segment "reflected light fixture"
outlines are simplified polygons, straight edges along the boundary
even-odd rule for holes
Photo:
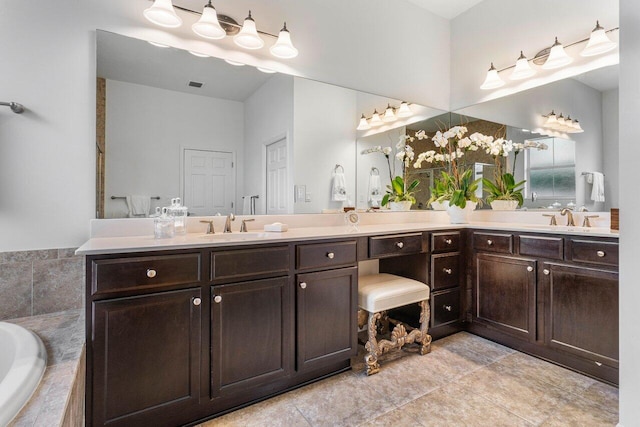
[[[384,122],[392,122],[397,120],[396,116],[394,112],[394,110],[389,103],[382,118],[383,123]]]
[[[556,36],[554,43],[551,48],[548,58],[542,66],[543,69],[555,69],[571,63],[573,59],[567,55],[562,44],[558,40]]]
[[[487,75],[484,82],[480,88],[486,90],[498,88],[504,85],[505,83],[500,77],[497,70],[492,62],[489,71],[488,69]]]
[[[409,117],[413,115],[413,113],[410,108],[407,102],[403,101],[400,106],[396,114],[397,117]]]
[[[379,126],[384,124],[384,123],[381,119],[379,113],[374,108],[374,113],[373,113],[371,118],[369,122],[370,126]]]
[[[155,0],[152,6],[144,10],[143,13],[144,17],[151,22],[157,25],[168,28],[178,28],[182,23],[182,19],[176,14],[171,0]]]
[[[264,73],[270,74],[277,73],[277,71],[262,67],[258,67],[260,66],[256,67],[258,70]]]
[[[235,44],[241,47],[252,50],[259,49],[264,46],[264,41],[259,35],[257,31],[255,22],[251,15],[251,11],[249,11],[249,15],[245,19],[242,28],[238,34],[234,36],[234,40]]]
[[[245,64],[241,62],[227,59],[224,59],[224,61],[231,65],[240,67],[241,66],[245,66]]]
[[[293,46],[290,35],[285,22],[283,28],[280,30],[278,38],[276,42],[270,49],[271,54],[279,58],[287,59],[294,58],[298,56],[298,50]]]
[[[359,130],[367,130],[371,128],[371,127],[363,113],[358,126],[356,129]]]
[[[217,13],[210,0],[204,7],[202,14],[199,20],[191,26],[192,31],[196,34],[204,38],[211,39],[221,39],[225,37],[226,33],[219,23]]]
[[[529,64],[529,62],[524,55],[522,51],[521,52],[519,58],[518,58],[514,69],[509,77],[512,80],[519,80],[527,78],[533,76],[536,72]]]
[[[614,49],[618,45],[614,42],[613,42],[608,38],[604,29],[597,20],[596,26],[593,30],[588,41],[587,45],[580,54],[581,56],[586,57],[592,56],[604,53]]]
[[[546,120],[542,127],[561,132],[570,133],[580,133],[584,132],[578,120],[571,119],[569,115],[565,118],[562,113],[557,116],[553,110],[549,114],[542,117],[546,117]]]

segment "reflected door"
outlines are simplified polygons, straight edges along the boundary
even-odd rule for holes
[[[288,174],[287,165],[287,147],[286,138],[283,139],[266,146],[266,198],[267,214],[275,215],[276,214],[288,214],[287,191],[287,178]]]
[[[235,188],[235,179],[233,153],[203,150],[184,149],[184,205],[188,207],[190,214],[200,216],[220,214],[225,215],[234,212]]]

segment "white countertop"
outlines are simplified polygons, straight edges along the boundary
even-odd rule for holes
[[[93,237],[79,248],[75,253],[87,255],[118,253],[130,253],[157,250],[168,250],[210,247],[217,247],[311,240],[377,235],[377,234],[431,231],[468,228],[520,232],[529,232],[571,235],[589,237],[618,237],[618,232],[602,227],[589,228],[503,222],[490,222],[476,221],[462,225],[450,224],[442,221],[429,222],[382,223],[361,225],[356,228],[344,225],[314,226],[291,228],[285,232],[261,232],[252,230],[248,233],[233,232],[228,234],[220,233],[208,235],[201,231],[168,239],[155,239],[153,235],[131,235],[115,237]]]

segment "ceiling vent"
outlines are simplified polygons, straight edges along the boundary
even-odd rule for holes
[[[189,81],[188,85],[189,87],[200,88],[203,86],[203,83],[194,81]]]

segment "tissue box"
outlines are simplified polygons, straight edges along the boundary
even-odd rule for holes
[[[275,222],[277,223],[269,224],[265,224],[264,227],[264,231],[269,232],[284,232],[288,230],[288,226],[287,224],[279,223]]]

